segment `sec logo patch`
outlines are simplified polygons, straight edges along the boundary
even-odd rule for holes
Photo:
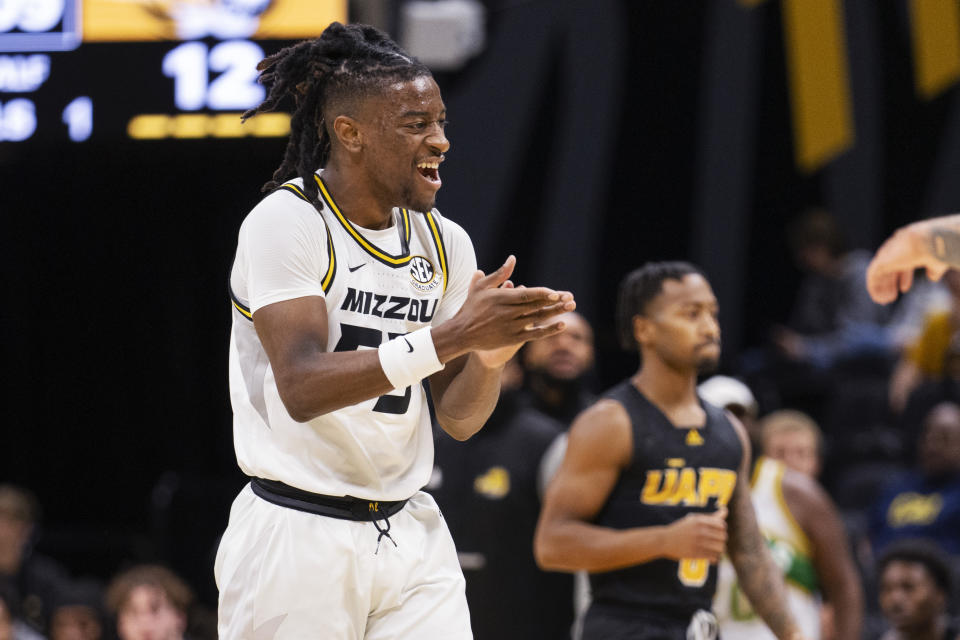
[[[432,291],[438,287],[442,281],[442,274],[437,270],[429,259],[423,256],[417,255],[412,257],[410,264],[410,269],[411,285],[417,290],[424,293]]]

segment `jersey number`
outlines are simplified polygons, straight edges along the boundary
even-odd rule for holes
[[[353,351],[362,346],[377,349],[381,343],[383,335],[380,330],[366,327],[345,324],[341,324],[341,336],[333,351]],[[406,412],[409,406],[411,398],[411,387],[407,385],[402,396],[385,394],[379,397],[373,409],[374,411],[391,414],[402,414]],[[389,340],[404,334],[388,333]]]
[[[704,585],[707,579],[709,570],[709,560],[702,558],[698,558],[694,559],[688,558],[680,560],[678,564],[678,578],[683,585],[690,587],[700,587]]]

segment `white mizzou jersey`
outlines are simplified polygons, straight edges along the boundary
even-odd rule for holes
[[[304,197],[301,179],[292,180],[263,199],[248,215],[240,228],[237,252],[230,279],[233,317],[230,350],[230,387],[234,418],[234,443],[239,466],[247,475],[276,480],[309,492],[387,501],[407,499],[428,482],[433,466],[433,439],[426,396],[421,383],[298,423],[291,418],[280,399],[273,372],[252,322],[253,314],[265,305],[306,296],[325,297],[328,326],[327,351],[373,350],[386,340],[451,318],[463,304],[477,259],[466,231],[434,210],[426,213],[394,209],[395,225],[379,231],[355,227],[338,208],[318,173],[315,177],[324,207],[321,213]]]

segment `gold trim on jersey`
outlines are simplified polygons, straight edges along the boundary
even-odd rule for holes
[[[344,215],[334,201],[321,177],[314,173],[314,178],[318,185],[324,201],[344,228],[365,251],[373,257],[389,266],[396,267],[407,265],[412,258],[409,249],[409,242],[411,234],[411,227],[409,219],[409,212],[405,209],[401,209],[401,217],[403,225],[404,248],[401,254],[395,256],[387,253],[375,246],[364,237]]]
[[[788,525],[797,539],[798,551],[808,556],[812,555],[812,545],[808,537],[794,517],[788,506],[783,492],[782,481],[786,466],[781,464],[777,466],[774,482],[774,495],[783,512]]]
[[[249,308],[241,303],[233,290],[228,278],[228,289],[232,304],[243,316],[252,321],[252,314]]]
[[[290,191],[306,202],[310,202],[309,199],[301,189],[292,183],[285,183],[279,188],[285,189]]]
[[[759,456],[755,461],[753,470],[750,479],[749,484],[752,491],[757,485],[761,469],[763,466],[764,456]]]
[[[320,214],[327,232],[328,268],[321,281],[322,288],[325,294],[329,293],[336,271],[336,259],[335,250],[330,230],[325,218]],[[309,199],[301,189],[292,183],[285,183],[280,187],[293,193],[303,200],[311,204]]]
[[[327,232],[328,242],[328,270],[321,282],[322,288],[325,294],[329,293],[336,271],[336,260],[335,251],[331,234],[329,228],[324,220]]]
[[[409,218],[409,212],[406,208],[401,208],[402,217],[403,217],[404,230],[405,244],[408,245],[411,237],[411,226]]]
[[[438,226],[431,212],[426,212],[425,215],[431,230],[432,237],[434,241],[437,251],[443,276],[443,292],[445,292],[447,286],[448,274],[447,260],[444,246]]]

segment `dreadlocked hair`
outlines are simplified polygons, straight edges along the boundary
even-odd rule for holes
[[[294,176],[302,177],[304,193],[316,207],[323,209],[316,183],[311,177],[317,169],[324,166],[329,158],[331,143],[324,117],[325,109],[343,100],[372,94],[391,83],[408,81],[431,74],[427,67],[407,54],[386,34],[371,26],[332,22],[318,38],[288,47],[262,60],[257,66],[259,82],[269,88],[265,101],[241,115],[243,121],[257,114],[276,110],[287,98],[292,98],[295,104],[290,123],[291,131],[281,164],[263,187],[264,192],[275,189]]]
[[[636,351],[638,347],[633,328],[633,317],[646,313],[646,307],[662,290],[663,282],[668,279],[679,280],[690,274],[704,275],[699,268],[689,263],[680,261],[667,261],[665,262],[650,262],[626,275],[621,282],[619,288],[616,318],[621,347],[628,351]]]

